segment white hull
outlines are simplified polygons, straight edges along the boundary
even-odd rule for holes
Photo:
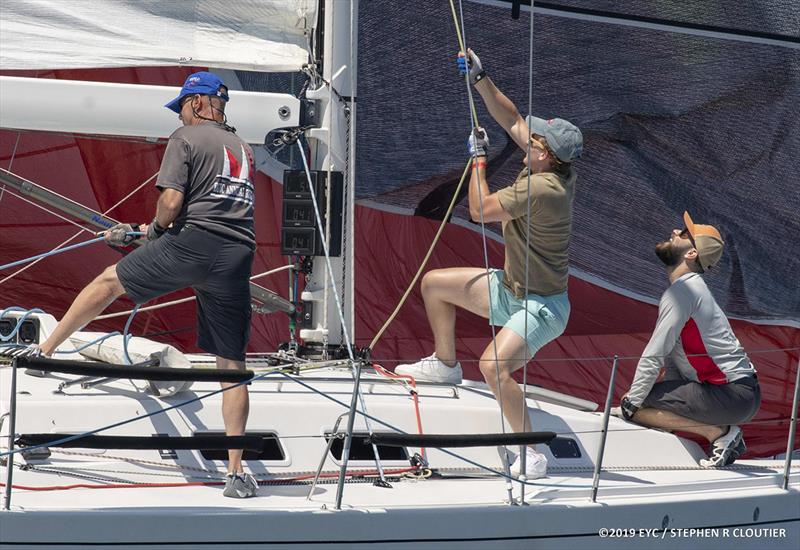
[[[590,502],[593,466],[602,415],[529,399],[534,428],[553,431],[578,443],[580,458],[557,458],[548,446],[538,446],[549,458],[548,477],[526,487],[526,506],[509,506],[505,480],[437,450],[428,449],[428,460],[437,475],[424,480],[393,476],[391,490],[366,482],[345,484],[343,510],[335,511],[336,483],[319,483],[309,501],[307,480],[273,484],[275,479],[306,476],[314,471],[327,446],[323,436],[346,408],[298,384],[297,379],[345,403],[353,386],[348,370],[324,369],[294,378],[274,374],[252,384],[249,432],[273,432],[280,438],[284,458],[267,462],[247,461],[247,468],[267,483],[253,500],[224,499],[219,486],[143,487],[130,484],[218,482],[225,466],[194,451],[177,451],[177,458],[162,459],[157,451],[52,450],[50,458],[28,461],[23,469],[15,468],[13,497],[10,512],[0,512],[0,540],[5,548],[349,548],[367,545],[377,548],[747,548],[762,546],[794,548],[800,539],[800,481],[795,470],[788,492],[781,489],[783,462],[739,461],[731,468],[704,471],[696,466],[704,452],[694,443],[663,432],[645,430],[612,417],[597,502]],[[74,386],[57,395],[52,391],[69,376],[32,377],[19,373],[17,433],[76,433],[163,408],[216,388],[215,384],[196,383],[189,392],[161,400],[136,391],[129,381],[119,381],[84,390]],[[422,384],[419,389],[421,417],[426,433],[487,433],[500,431],[497,405],[484,388]],[[182,409],[155,416],[112,430],[115,435],[185,434],[222,429],[218,395]],[[404,386],[368,373],[362,382],[369,413],[408,432],[417,431],[413,404]],[[501,469],[496,448],[453,449],[478,464]],[[391,473],[410,466],[407,460],[383,460],[383,466]],[[323,472],[335,476],[339,462],[328,454]],[[351,469],[374,470],[374,461],[353,460]],[[1,368],[0,385],[8,389],[10,369]],[[74,484],[120,488],[65,488]],[[364,433],[363,419],[357,420],[356,431]],[[7,392],[2,393],[2,407],[8,409]],[[514,498],[520,497],[520,484],[514,484]],[[600,538],[601,529],[611,529],[608,537]]]

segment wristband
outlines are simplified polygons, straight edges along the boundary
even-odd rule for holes
[[[155,217],[149,226],[148,225],[147,238],[149,240],[154,240],[160,237],[165,233],[166,229],[159,224]]]
[[[486,71],[482,70],[477,74],[475,75],[474,84],[476,84],[482,80],[487,77]]]

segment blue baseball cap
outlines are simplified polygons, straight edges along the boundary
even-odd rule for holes
[[[548,145],[558,159],[564,162],[569,163],[581,156],[583,147],[583,139],[582,134],[579,128],[571,123],[565,120],[557,118],[547,120],[531,116],[528,116],[526,120],[531,133],[543,136],[546,140]]]
[[[180,103],[183,98],[189,95],[198,94],[215,96],[219,97],[226,102],[230,100],[227,93],[220,90],[220,87],[228,88],[219,77],[212,73],[203,71],[189,75],[185,81],[179,95],[164,106],[178,114],[181,110]]]

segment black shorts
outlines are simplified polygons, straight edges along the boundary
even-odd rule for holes
[[[254,254],[250,245],[241,241],[212,233],[187,223],[181,230],[171,229],[161,237],[138,248],[121,260],[116,267],[117,276],[130,299],[139,304],[178,290],[191,287],[197,296],[198,347],[216,356],[244,362],[247,344],[249,340],[251,311],[249,282]]]
[[[667,380],[655,384],[641,407],[668,411],[704,424],[721,426],[742,424],[750,420],[758,411],[761,399],[759,386],[756,377],[749,377],[720,385],[683,380]]]

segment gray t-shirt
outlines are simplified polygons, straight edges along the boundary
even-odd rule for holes
[[[214,233],[236,238],[255,246],[254,219],[253,152],[249,145],[222,125],[209,121],[198,125],[184,126],[178,129],[170,136],[156,184],[162,190],[168,188],[178,190],[184,194],[183,207],[173,225],[180,226],[190,223]]]

